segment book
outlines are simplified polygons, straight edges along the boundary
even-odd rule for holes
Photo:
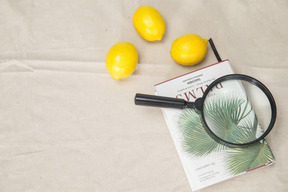
[[[266,140],[245,148],[232,148],[218,143],[206,133],[200,114],[193,109],[178,109],[162,108],[163,115],[174,143],[192,191],[198,190],[243,174],[257,169],[271,165],[275,160],[274,156]],[[160,96],[179,98],[185,99],[187,101],[193,101],[202,96],[205,90],[211,82],[222,76],[234,73],[228,59],[218,63],[210,65],[206,67],[165,81],[155,85],[156,94]],[[245,95],[244,88],[242,93]]]

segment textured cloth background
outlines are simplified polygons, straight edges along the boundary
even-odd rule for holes
[[[272,166],[243,175],[202,190],[206,192],[271,192],[283,192],[288,190],[288,168],[287,164],[288,136],[287,120],[288,114],[287,98],[288,92],[288,1],[284,0],[213,0],[209,1],[195,0],[130,1],[126,0],[64,0],[60,1],[56,0],[0,0],[0,164],[0,192],[45,192],[58,191],[115,192],[191,192],[190,188],[160,109],[133,106],[135,92],[154,93],[154,84],[165,80],[206,66],[217,62],[209,45],[207,56],[199,65],[186,67],[177,64],[170,58],[170,48],[173,40],[184,34],[195,33],[205,38],[213,38],[222,59],[228,59],[236,72],[253,76],[263,82],[272,92],[278,105],[278,118],[274,129],[267,139],[276,157],[276,163]],[[139,54],[139,64],[134,74],[128,78],[118,81],[113,80],[105,69],[105,57],[108,50],[112,45],[121,41],[128,41],[135,45]],[[133,14],[140,5],[151,5],[158,9],[165,19],[167,27],[163,40],[159,42],[147,42],[136,33],[132,21]]]

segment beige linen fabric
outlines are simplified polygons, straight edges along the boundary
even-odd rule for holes
[[[107,1],[93,0],[51,0],[47,1],[41,0],[0,0],[0,163],[0,192],[49,192],[53,191],[118,192],[187,192],[191,191],[160,109],[133,106],[135,92],[154,93],[154,84],[165,80],[206,66],[217,62],[210,48],[205,59],[199,65],[187,67],[178,65],[171,59],[169,51],[173,40],[183,34],[196,33],[205,38],[212,37],[222,58],[228,58],[235,71],[256,77],[270,88],[278,105],[278,115],[275,128],[267,138],[276,158],[274,165],[232,179],[201,190],[207,192],[261,192],[280,192],[288,190],[288,168],[287,164],[288,134],[287,124],[288,110],[287,102],[288,84],[288,4],[286,0],[215,0],[211,1],[195,0],[136,1],[120,0]],[[110,46],[121,41],[128,41],[135,45],[139,53],[139,64],[134,74],[128,78],[118,81],[113,80],[105,69],[105,56]],[[147,42],[136,33],[132,21],[134,11],[141,5],[151,5],[158,9],[166,20],[167,28],[163,40],[159,42]]]

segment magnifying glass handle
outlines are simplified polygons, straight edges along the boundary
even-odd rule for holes
[[[154,107],[171,108],[175,108],[179,109],[190,108],[194,109],[195,107],[195,103],[193,102],[188,102],[183,99],[180,99],[167,97],[152,95],[143,94],[137,93],[135,96],[135,104],[138,105],[150,106]]]

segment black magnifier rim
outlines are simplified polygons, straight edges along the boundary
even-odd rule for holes
[[[229,147],[246,147],[257,143],[265,138],[269,133],[272,129],[275,123],[277,114],[276,105],[275,101],[271,93],[267,87],[262,83],[258,80],[250,76],[245,75],[241,74],[229,74],[231,75],[226,75],[219,78],[214,81],[208,86],[203,95],[201,101],[202,99],[202,105],[200,106],[200,110],[206,132],[216,141],[220,143]],[[219,137],[213,132],[212,132],[207,123],[205,119],[203,107],[204,107],[204,102],[208,94],[211,90],[214,87],[218,84],[225,81],[229,81],[227,80],[242,80],[250,83],[260,88],[267,97],[270,103],[271,109],[271,120],[267,129],[263,134],[262,136],[250,142],[244,143],[234,143],[226,141]]]

